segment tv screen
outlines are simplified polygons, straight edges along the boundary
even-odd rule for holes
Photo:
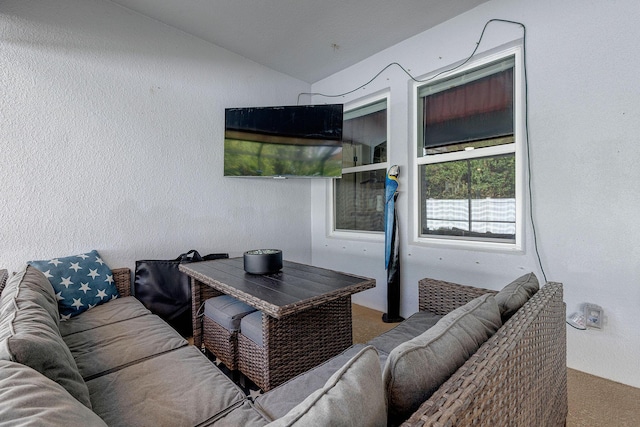
[[[330,104],[324,105],[285,106],[234,108],[226,108],[225,113],[224,176],[277,177],[340,177],[342,168],[342,146],[343,104]]]

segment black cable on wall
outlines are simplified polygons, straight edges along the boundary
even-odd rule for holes
[[[529,213],[532,231],[534,247],[538,264],[542,273],[544,281],[548,280],[542,263],[538,245],[538,239],[533,210],[532,181],[532,174],[530,154],[529,133],[529,115],[528,92],[527,62],[526,51],[526,26],[520,22],[504,19],[494,18],[486,22],[482,30],[475,47],[469,56],[458,65],[442,71],[428,78],[421,80],[416,78],[400,64],[397,62],[390,63],[384,67],[368,81],[352,90],[338,94],[326,94],[314,92],[310,93],[303,92],[298,95],[298,104],[302,95],[315,96],[319,96],[331,98],[342,97],[355,92],[365,87],[376,79],[386,70],[393,66],[397,66],[412,80],[418,83],[423,83],[434,79],[441,75],[455,70],[463,66],[471,60],[478,50],[488,26],[493,22],[521,26],[523,33],[523,63],[525,118],[525,143],[527,158]]]

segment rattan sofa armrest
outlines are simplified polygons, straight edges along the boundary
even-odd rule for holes
[[[131,270],[128,268],[117,268],[115,269],[111,269],[115,283],[115,285],[121,297],[132,296],[131,287]]]
[[[530,427],[545,426],[564,426],[567,414],[566,337],[565,319],[566,307],[563,301],[562,283],[549,282],[541,289],[510,319],[409,418],[402,426],[490,426],[509,425]]]
[[[487,293],[496,294],[498,291],[463,285],[429,278],[425,278],[418,281],[419,299],[419,311],[428,311],[439,315],[445,315],[457,308],[462,306],[474,299]]]
[[[8,271],[5,269],[0,269],[0,295],[6,284],[6,282],[8,278]]]

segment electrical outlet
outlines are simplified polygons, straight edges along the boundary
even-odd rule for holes
[[[601,329],[603,321],[604,316],[602,307],[595,304],[587,303],[584,306],[584,315],[586,326],[593,328]]]

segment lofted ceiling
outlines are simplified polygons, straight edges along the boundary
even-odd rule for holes
[[[222,47],[268,67],[309,83],[318,81],[399,42],[424,31],[471,9],[489,0],[110,0],[115,3]]]

